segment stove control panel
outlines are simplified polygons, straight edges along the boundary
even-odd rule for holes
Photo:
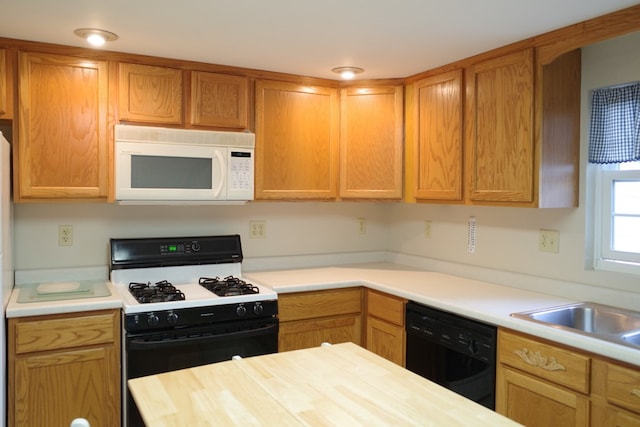
[[[219,323],[273,317],[277,317],[277,299],[265,301],[218,305],[170,310],[163,310],[129,314],[125,314],[125,329],[128,333],[170,329],[180,327],[202,325],[209,325]]]

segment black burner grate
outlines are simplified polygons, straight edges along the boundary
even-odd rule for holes
[[[183,292],[174,287],[170,282],[164,280],[153,284],[149,283],[131,282],[129,285],[129,290],[139,303],[149,303],[186,300]]]
[[[228,276],[223,279],[217,278],[201,277],[199,280],[199,284],[215,294],[219,296],[231,296],[251,294],[255,294],[259,293],[259,288],[251,284],[247,283],[243,280],[233,276]]]

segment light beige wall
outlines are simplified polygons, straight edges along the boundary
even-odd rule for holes
[[[255,203],[240,206],[174,207],[127,206],[95,204],[24,204],[15,206],[15,266],[16,270],[108,265],[108,239],[112,237],[152,237],[231,234],[240,234],[245,257],[269,257],[380,251],[385,249],[387,233],[386,209],[383,205],[370,203]],[[61,223],[74,225],[74,244],[70,247],[58,247],[58,227]],[[267,230],[266,239],[248,239],[250,220],[266,220]],[[366,234],[359,234],[358,218],[366,218]]]
[[[585,266],[585,259],[588,254],[587,242],[590,230],[586,225],[587,186],[586,181],[589,109],[589,91],[595,88],[614,84],[640,80],[640,32],[614,40],[583,48],[581,152],[580,207],[575,209],[538,210],[534,209],[425,205],[395,205],[390,208],[388,249],[402,253],[484,268],[523,273],[529,275],[588,284],[640,293],[640,279],[635,276],[594,271]],[[551,229],[560,231],[560,251],[557,255],[538,251],[538,233],[540,229]],[[469,216],[477,216],[477,246],[475,255],[467,253],[467,224]],[[432,239],[424,239],[424,220],[432,220]]]

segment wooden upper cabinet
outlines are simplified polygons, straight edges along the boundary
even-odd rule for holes
[[[533,49],[528,49],[476,64],[468,69],[467,92],[468,147],[469,151],[467,168],[470,200],[489,202],[534,202],[534,106]]]
[[[197,71],[192,71],[191,76],[191,111],[190,124],[194,125],[245,129],[248,128],[248,78],[244,76],[239,76]]]
[[[0,119],[9,119],[13,118],[13,102],[12,89],[13,85],[12,72],[12,68],[9,53],[6,49],[0,49]]]
[[[338,89],[329,87],[313,86],[279,81],[259,80],[256,83],[256,138],[255,193],[256,199],[315,199],[322,200],[335,199],[337,195],[339,122]]]
[[[119,63],[119,119],[125,121],[160,124],[182,125],[183,121],[183,85],[182,70],[173,68],[125,63]]]
[[[581,58],[580,49],[568,52],[543,65],[539,59],[534,60],[533,48],[482,62],[469,68],[467,82],[467,102],[466,106],[467,136],[466,148],[467,198],[470,203],[548,208],[573,207],[578,205]],[[548,48],[537,48],[537,57],[548,56],[543,53]]]
[[[342,89],[340,95],[341,102],[340,157],[340,196],[346,198],[397,199],[402,197],[403,126],[403,86],[389,86],[387,87],[356,87]]]
[[[462,69],[428,77],[413,84],[414,145],[413,156],[414,180],[414,196],[416,200],[461,201],[463,185],[463,102]]]
[[[109,112],[108,69],[107,62],[57,55],[21,52],[19,56],[19,138],[13,140],[18,149],[14,151],[15,201],[72,199],[107,200],[110,171],[110,135],[108,123]]]

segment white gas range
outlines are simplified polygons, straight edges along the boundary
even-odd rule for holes
[[[110,239],[110,278],[123,300],[123,388],[124,426],[128,427],[144,425],[126,386],[128,379],[228,360],[235,356],[246,357],[277,352],[278,342],[277,294],[270,288],[249,283],[241,278],[241,263],[243,256],[239,235],[219,236],[123,239]]]

